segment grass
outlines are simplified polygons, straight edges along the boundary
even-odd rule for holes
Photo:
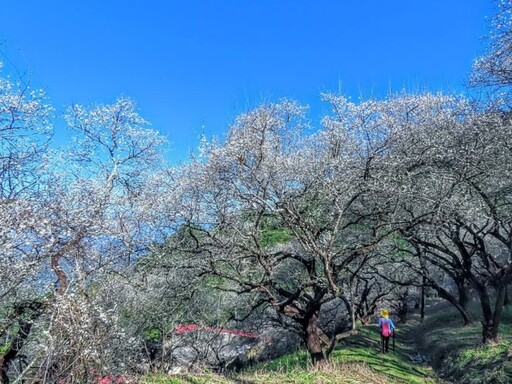
[[[148,384],[276,384],[280,383],[301,384],[325,384],[329,383],[352,384],[430,384],[448,382],[464,384],[485,384],[512,383],[512,306],[505,309],[500,330],[502,341],[492,345],[483,345],[481,341],[481,324],[476,320],[473,325],[463,327],[460,315],[447,304],[441,303],[430,307],[424,322],[420,324],[418,315],[413,315],[406,324],[398,324],[395,349],[395,353],[383,354],[379,351],[379,336],[376,326],[362,327],[357,334],[341,340],[329,359],[320,369],[312,368],[308,352],[300,350],[229,376],[224,376],[212,373],[166,376],[153,376],[145,378],[141,383]],[[427,355],[428,363],[416,364],[412,362],[410,356]],[[469,309],[474,319],[478,319],[480,315],[477,304]]]
[[[428,351],[433,365],[437,370],[439,376],[447,378],[461,384],[469,383],[479,384],[508,383],[512,381],[512,307],[505,308],[500,326],[500,333],[501,341],[487,345],[482,344],[482,327],[478,320],[469,326],[463,326],[459,315],[450,307],[443,304],[433,308],[435,312],[426,318],[424,324],[417,326],[417,335],[422,335],[421,339],[416,336],[415,340],[421,350]],[[481,315],[475,302],[470,308],[473,319],[479,319]]]
[[[329,384],[333,383],[348,384],[391,384],[395,382],[388,380],[380,374],[375,372],[366,365],[362,364],[338,364],[330,362],[324,365],[322,369],[294,369],[289,371],[273,372],[261,369],[243,373],[228,377],[212,374],[188,375],[177,375],[173,377],[155,376],[146,379],[141,383],[148,384],[252,384],[266,383],[264,384],[279,384],[283,383],[294,384]]]
[[[361,329],[359,334],[351,338],[344,339],[344,343],[338,349],[333,352],[332,358],[344,362],[366,362],[373,371],[380,373],[394,383],[404,383],[413,384],[432,383],[436,383],[435,374],[431,368],[427,365],[413,363],[409,357],[416,354],[414,346],[402,330],[397,330],[395,344],[395,352],[386,354],[380,353],[380,339],[377,327],[367,327]]]
[[[358,334],[346,339],[332,352],[331,359],[318,369],[311,366],[309,355],[306,351],[297,351],[271,361],[260,364],[243,372],[228,377],[212,374],[190,375],[178,375],[171,377],[157,376],[145,379],[144,384],[204,384],[208,383],[219,384],[255,384],[259,383],[274,384],[282,383],[299,384],[327,384],[331,383],[350,384],[413,384],[436,383],[432,369],[427,366],[418,365],[410,362],[408,355],[413,352],[411,348],[401,341],[397,342],[395,353],[383,354],[379,352],[379,336],[376,327],[367,327],[361,329]]]
[[[432,369],[427,366],[413,364],[408,356],[415,353],[412,346],[404,340],[398,339],[396,343],[394,353],[384,354],[380,353],[380,337],[376,326],[362,327],[357,334],[343,340],[331,354],[331,358],[327,366],[333,366],[329,371],[334,372],[336,368],[340,371],[354,371],[361,372],[361,369],[372,373],[376,382],[417,384],[428,383],[435,383],[435,375]],[[299,351],[262,364],[251,370],[279,373],[285,373],[311,370],[309,354],[305,351]],[[365,383],[365,381],[351,381],[355,383]],[[303,381],[307,383],[315,381]]]

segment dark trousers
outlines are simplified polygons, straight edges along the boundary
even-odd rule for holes
[[[387,353],[389,350],[389,342],[390,336],[381,336],[381,341],[382,347],[381,349],[383,353]]]

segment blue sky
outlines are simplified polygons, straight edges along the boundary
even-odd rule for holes
[[[0,4],[0,50],[20,71],[30,71],[33,86],[45,88],[59,114],[70,103],[110,103],[121,95],[134,98],[142,115],[171,140],[173,162],[185,161],[188,154],[197,144],[204,120],[207,135],[223,136],[236,115],[264,101],[274,101],[282,97],[293,98],[310,106],[314,122],[326,107],[319,102],[320,92],[339,90],[353,98],[385,95],[389,91],[429,89],[461,92],[474,59],[485,47],[484,37],[488,27],[487,17],[492,16],[494,4],[491,0],[240,0],[188,0],[184,1],[140,0],[2,0]],[[64,132],[57,123],[57,141],[63,141]]]

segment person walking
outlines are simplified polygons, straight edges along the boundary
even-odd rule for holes
[[[393,336],[395,327],[391,319],[389,319],[389,313],[387,309],[382,309],[380,313],[378,324],[380,330],[381,338],[381,350],[384,354],[389,352],[389,339]]]

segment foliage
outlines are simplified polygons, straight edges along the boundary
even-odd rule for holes
[[[6,343],[1,345],[0,346],[0,358],[4,356],[11,348],[12,347],[12,343]]]
[[[150,329],[145,331],[144,334],[145,339],[149,341],[156,342],[160,340],[161,340],[162,334],[161,330],[157,328],[150,328]]]
[[[192,334],[182,337],[175,330],[188,323],[206,329],[242,329],[252,332],[272,324],[300,334],[312,360],[319,365],[331,353],[332,365],[314,372],[303,351],[241,375],[239,380],[309,382],[350,380],[415,382],[429,371],[406,363],[407,347],[400,346],[397,355],[377,356],[374,346],[375,333],[366,327],[336,350],[336,335],[370,323],[379,306],[395,307],[405,322],[410,295],[430,288],[456,308],[467,326],[461,329],[445,325],[457,319],[455,311],[432,317],[424,327],[439,361],[446,358],[445,371],[462,382],[480,380],[473,372],[478,369],[486,372],[481,380],[498,381],[510,372],[510,344],[499,339],[510,334],[510,314],[505,307],[507,289],[512,281],[512,126],[507,94],[511,81],[511,1],[500,1],[492,29],[490,50],[475,63],[472,83],[506,90],[478,103],[460,95],[405,93],[354,102],[335,92],[321,95],[329,110],[313,128],[307,107],[289,99],[263,104],[237,117],[224,140],[202,140],[199,154],[180,166],[166,167],[162,150],[166,140],[140,115],[133,100],[123,97],[110,104],[71,105],[64,116],[74,140],[67,146],[50,149],[53,109],[43,91],[35,90],[23,79],[0,78],[0,380],[70,383],[141,372],[163,372],[175,367],[179,351],[187,351],[191,365],[216,366],[226,363],[219,355],[231,340]],[[480,346],[472,320],[481,317],[484,346]],[[479,309],[472,308],[470,292],[478,299]],[[208,374],[203,380],[230,380]],[[389,372],[380,375],[383,363]]]

